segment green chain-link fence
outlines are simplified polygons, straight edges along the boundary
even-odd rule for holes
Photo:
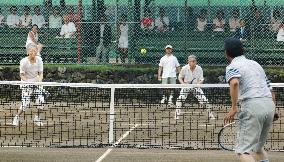
[[[31,25],[37,23],[39,27],[38,36],[38,42],[44,45],[40,54],[45,63],[100,64],[109,64],[113,63],[124,64],[156,64],[164,54],[164,47],[168,44],[173,46],[174,52],[180,63],[185,64],[188,54],[195,54],[199,59],[199,64],[214,65],[227,65],[224,58],[223,45],[224,39],[228,37],[236,37],[243,40],[247,57],[255,60],[264,65],[281,66],[284,62],[284,27],[282,27],[284,19],[284,0],[278,0],[163,0],[44,0],[40,1],[24,0],[5,0],[0,2],[1,9],[0,18],[0,63],[5,64],[18,64],[20,59],[26,55],[25,47],[28,35],[31,30]],[[75,28],[70,25],[63,27],[67,15]],[[44,19],[41,25],[40,14]],[[65,32],[74,30],[72,34]]]

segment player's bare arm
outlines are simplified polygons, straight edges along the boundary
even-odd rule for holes
[[[237,113],[237,104],[239,88],[239,80],[236,78],[232,78],[229,83],[230,85],[230,91],[231,101],[232,103],[230,112],[226,115],[224,119],[224,123],[230,123],[234,121],[235,114]]]
[[[21,73],[20,76],[21,80],[26,81],[27,79],[26,75],[23,73]]]
[[[179,67],[176,68],[176,72],[179,73],[180,73],[181,69],[180,65]]]
[[[34,35],[30,32],[29,31],[29,35],[33,43],[34,42],[35,44],[39,44],[38,43],[35,39]]]
[[[180,83],[181,84],[186,84],[184,81],[184,77],[180,77],[178,78]]]
[[[162,71],[163,68],[160,66],[159,65],[158,74],[158,80],[161,81],[161,77]]]
[[[204,80],[202,80],[197,83],[198,84],[203,84],[204,82]]]
[[[39,72],[37,78],[38,76],[38,81],[41,82],[42,82],[43,78],[43,72]]]

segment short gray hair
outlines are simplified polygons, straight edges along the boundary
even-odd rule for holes
[[[197,60],[197,57],[194,55],[190,55],[189,54],[188,59],[192,58],[196,60]]]
[[[27,50],[32,49],[37,49],[37,45],[33,43],[29,43],[26,47]]]

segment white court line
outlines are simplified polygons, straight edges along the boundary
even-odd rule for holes
[[[205,127],[213,127],[215,125],[211,124],[202,124],[198,126]]]
[[[123,134],[117,141],[118,142],[116,142],[111,146],[112,147],[108,149],[100,158],[95,161],[96,162],[100,162],[112,151],[114,147],[120,143],[123,139],[127,137],[130,133],[132,131],[137,127],[139,126],[139,124],[135,124],[131,129]]]

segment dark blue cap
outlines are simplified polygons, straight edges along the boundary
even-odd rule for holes
[[[227,52],[233,57],[237,57],[238,56],[243,55],[243,45],[241,41],[239,39],[231,37],[232,38],[228,38],[225,40],[225,44],[224,47]]]
[[[231,37],[232,38],[227,38],[225,41],[225,50],[234,50],[238,49],[243,48],[243,44],[242,43],[239,39]]]

